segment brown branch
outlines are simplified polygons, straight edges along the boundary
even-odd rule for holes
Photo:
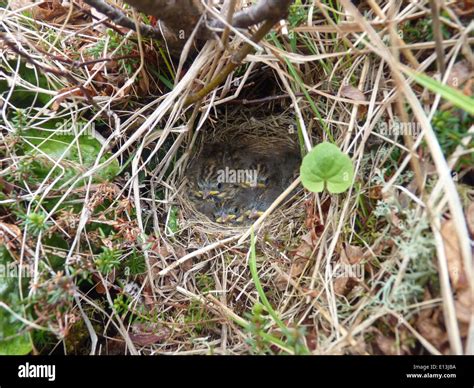
[[[237,28],[246,28],[257,24],[265,20],[276,19],[281,19],[286,17],[289,7],[293,0],[261,0],[259,3],[239,12],[235,14],[232,20],[232,25]]]
[[[126,0],[124,1],[142,12],[154,16],[165,23],[166,27],[170,29],[174,35],[174,39],[177,44],[180,40],[184,44],[191,34],[204,12],[204,8],[199,0]],[[197,35],[201,39],[206,39],[210,38],[210,34],[203,25]]]
[[[199,0],[124,0],[129,4],[142,11],[157,17],[164,22],[166,26],[177,32],[180,39],[186,39],[192,32],[201,18],[204,9]],[[289,7],[293,0],[260,0],[259,3],[235,14],[232,19],[232,26],[239,28],[248,27],[266,21],[251,38],[254,43],[258,42],[270,31],[274,24],[287,15]],[[254,47],[246,41],[237,53],[233,55],[232,59],[217,76],[213,79],[198,92],[189,96],[185,102],[185,106],[200,100],[224,81],[227,77],[245,58],[248,54],[254,51]],[[135,30],[135,23],[117,9],[107,4],[102,0],[83,0],[88,4],[105,14],[116,23],[131,29]],[[140,26],[140,32],[144,35],[157,32],[148,26]],[[198,32],[198,38],[207,38],[208,33],[203,25]],[[212,20],[209,24],[216,28],[219,24]],[[229,16],[233,11],[231,7]]]
[[[226,20],[229,25],[232,24],[232,21],[235,10],[237,0],[229,0],[227,13]],[[228,25],[226,25],[224,31],[222,35],[222,42],[224,47],[227,48],[228,39],[230,31],[230,29]]]
[[[433,30],[433,34],[435,39],[436,45],[436,50],[437,58],[436,56],[438,70],[442,76],[445,71],[445,62],[443,44],[443,39],[441,27],[440,14],[440,7],[438,1],[434,0],[430,0],[430,5],[432,13]]]
[[[77,1],[73,1],[73,5],[80,10],[83,14],[88,16],[92,19],[99,22],[99,24],[102,24],[108,28],[114,30],[117,34],[121,35],[125,35],[124,32],[113,23],[110,22],[102,17],[100,17],[96,14],[87,9],[84,8],[82,4],[78,4]]]
[[[120,10],[108,4],[102,0],[84,0],[84,2],[91,6],[95,8],[100,12],[112,20],[116,24],[130,29],[136,31],[136,26],[134,21],[128,17]],[[140,34],[143,36],[162,40],[164,37],[160,30],[160,29],[141,23],[139,23]],[[168,35],[167,33],[165,37],[171,44],[177,41],[176,35]],[[130,0],[129,3],[133,3]]]

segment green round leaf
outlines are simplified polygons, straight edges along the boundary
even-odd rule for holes
[[[322,192],[325,186],[329,192],[336,194],[346,191],[352,183],[354,172],[352,162],[348,155],[344,153],[334,144],[327,142],[323,142],[314,147],[304,158],[300,169],[301,179],[304,187],[313,192]]]

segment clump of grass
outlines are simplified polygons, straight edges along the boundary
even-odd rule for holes
[[[121,263],[120,258],[122,253],[118,250],[113,248],[103,247],[102,250],[103,250],[94,260],[96,265],[98,269],[102,274],[106,275],[110,273],[115,269],[119,268]]]

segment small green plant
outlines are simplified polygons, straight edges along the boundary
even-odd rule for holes
[[[172,206],[170,210],[169,215],[167,222],[166,228],[168,233],[171,235],[173,235],[179,231],[178,210],[177,206]]]
[[[103,247],[103,252],[98,255],[94,260],[96,265],[98,269],[102,274],[106,275],[113,271],[114,269],[118,269],[120,265],[120,259],[121,251],[116,249],[111,248]]]
[[[289,10],[288,21],[291,27],[295,27],[300,25],[303,21],[307,19],[308,12],[304,5],[303,6],[301,0],[297,0],[290,6]]]
[[[428,18],[424,18],[416,21],[409,21],[405,22],[400,25],[402,31],[399,31],[399,35],[408,43],[418,42],[423,41],[430,41],[434,40],[433,31],[433,21]],[[452,34],[447,26],[443,23],[441,27],[441,31],[444,39],[451,39]],[[449,19],[449,15],[445,14],[443,16]]]
[[[130,300],[126,295],[120,294],[114,299],[113,304],[114,308],[117,313],[121,316],[123,316],[130,312],[130,306],[129,308],[130,302]]]
[[[417,42],[427,40],[425,41],[433,40],[433,37],[431,20],[425,18],[415,22],[411,21],[400,24],[401,30],[399,33],[403,38],[407,42]]]
[[[246,330],[252,335],[246,342],[252,347],[252,353],[257,354],[261,354],[272,353],[270,345],[264,338],[263,334],[265,334],[265,328],[268,324],[270,320],[267,314],[266,314],[264,306],[259,303],[257,303],[253,306],[251,314],[247,314],[247,318],[249,319],[249,324]]]
[[[46,220],[47,214],[40,210],[39,211],[28,213],[30,214],[19,215],[23,219],[22,224],[23,228],[25,228],[33,235],[39,235],[39,233],[47,230],[51,226],[50,222]]]
[[[61,189],[74,183],[83,185],[87,181],[76,182],[78,177],[94,165],[102,147],[101,143],[97,140],[88,136],[82,136],[78,138],[72,135],[66,135],[54,134],[46,130],[29,129],[19,132],[19,139],[16,145],[18,152],[23,154],[18,172],[22,176],[18,178],[25,181],[30,185],[41,185],[45,180],[49,182],[55,182],[55,189]],[[117,174],[120,168],[118,161],[114,160],[95,173],[93,179],[101,182],[112,180]],[[110,157],[111,153],[104,153],[99,161],[104,162]],[[59,166],[55,164],[59,161]]]
[[[215,288],[215,283],[212,277],[206,274],[196,274],[196,277],[197,285],[200,291],[204,293],[205,292],[209,292]]]
[[[211,318],[205,307],[203,307],[201,303],[197,301],[191,301],[187,309],[187,313],[184,318],[185,323],[189,326],[191,336],[192,335],[201,335],[204,331],[213,327],[213,323]]]
[[[137,252],[133,252],[133,253],[130,258],[126,261],[125,270],[125,274],[134,276],[137,275],[142,274],[146,272],[146,265],[145,258]]]
[[[469,135],[468,130],[474,123],[474,116],[471,116],[466,113],[456,109],[452,109],[444,111],[439,111],[434,114],[432,121],[433,128],[437,135],[437,137],[444,154],[448,156],[454,152],[458,146],[462,146],[463,139]],[[471,166],[474,162],[474,154],[470,153],[461,157],[458,165],[463,166]],[[469,144],[464,148],[469,148],[473,143]]]
[[[13,86],[8,83],[5,77],[0,78],[0,95],[4,98],[8,97],[9,103],[17,109],[23,109],[28,110],[34,107],[41,107],[47,104],[51,100],[52,95],[43,92],[51,89],[48,80],[43,74],[33,70],[23,61],[19,59],[20,63],[19,66],[16,60],[9,61],[5,61],[0,64],[0,72],[11,76],[19,80]]]
[[[336,194],[344,192],[351,186],[354,174],[353,166],[351,160],[347,154],[342,153],[336,145],[328,142],[324,142],[314,147],[304,158],[300,170],[302,183],[306,189],[315,192],[322,192],[325,186],[329,192]]]

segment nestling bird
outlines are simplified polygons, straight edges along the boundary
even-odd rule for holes
[[[230,144],[216,143],[205,146],[198,158],[193,160],[187,175],[191,190],[190,198],[198,211],[217,223],[231,225],[241,225],[252,222],[262,214],[287,187],[294,178],[295,171],[298,171],[300,158],[297,151],[293,149],[278,149],[272,148],[263,152],[248,144]]]
[[[224,144],[213,144],[200,155],[193,163],[188,175],[188,180],[190,181],[192,190],[195,197],[204,200],[211,198],[224,199],[232,196],[234,185],[228,183],[220,179],[219,172],[225,169],[227,164],[232,163],[230,157],[228,150]]]
[[[241,209],[237,207],[228,207],[224,205],[221,206],[217,205],[216,206],[213,216],[214,216],[215,223],[216,222],[220,224],[227,224],[236,222],[239,218]]]

